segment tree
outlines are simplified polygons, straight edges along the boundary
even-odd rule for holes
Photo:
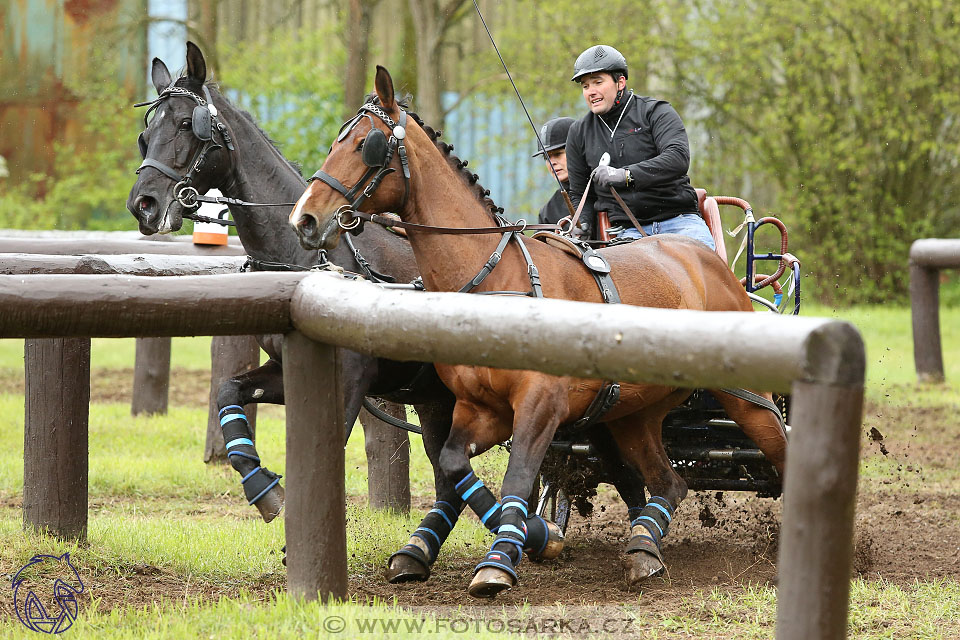
[[[700,120],[716,146],[702,164],[714,175],[726,174],[720,185],[737,186],[745,173],[772,186],[777,209],[795,230],[793,245],[813,274],[814,290],[827,300],[882,300],[904,298],[908,247],[914,238],[951,232],[960,211],[956,199],[960,178],[955,169],[960,153],[960,82],[960,32],[953,6],[933,0],[906,0],[878,5],[866,0],[823,1],[784,5],[774,0],[724,1],[690,5],[674,18],[681,27],[675,40],[665,43],[666,58],[673,60],[674,84],[703,109]]]
[[[344,121],[353,116],[363,99],[368,78],[369,37],[373,12],[380,0],[348,0],[348,15],[346,29],[346,52],[347,56],[345,74],[344,103]]]
[[[468,5],[467,0],[409,0],[409,5],[412,16],[416,39],[417,83],[417,92],[415,98],[416,110],[421,117],[436,128],[442,128],[443,118],[442,90],[443,84],[443,60],[442,49],[445,43],[444,39],[450,28],[463,18],[472,5]]]

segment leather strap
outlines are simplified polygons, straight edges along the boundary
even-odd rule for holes
[[[641,235],[645,237],[649,235],[643,229],[631,210],[618,193],[614,187],[609,187],[615,199],[627,215],[631,222],[640,233]]]

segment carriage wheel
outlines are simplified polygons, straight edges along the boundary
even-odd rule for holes
[[[538,498],[536,514],[549,521],[554,522],[565,535],[570,516],[571,504],[568,495],[565,490],[556,483],[542,477],[537,482],[543,487]]]

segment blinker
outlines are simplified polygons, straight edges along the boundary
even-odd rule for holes
[[[194,108],[192,119],[192,126],[194,135],[201,141],[208,141],[212,139],[211,111],[205,106],[199,105]]]
[[[145,140],[143,131],[138,135],[138,147],[142,158],[145,159],[147,151],[147,143]]]
[[[388,144],[386,136],[380,129],[374,128],[369,131],[362,146],[362,160],[367,167],[380,167],[385,165],[388,152]]]

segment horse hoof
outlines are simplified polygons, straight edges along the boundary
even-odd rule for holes
[[[628,556],[629,563],[630,562],[628,579],[630,586],[635,586],[652,577],[660,576],[665,570],[665,567],[661,560],[652,554],[643,551],[639,551]]]
[[[265,522],[269,523],[279,515],[284,505],[285,494],[281,485],[277,484],[265,495],[260,498],[255,504]]]
[[[394,584],[398,584],[417,581],[420,582],[426,581],[430,576],[430,568],[409,555],[402,554],[394,556],[391,560],[387,569],[386,576],[389,583]]]
[[[550,521],[544,520],[546,524],[548,533],[547,542],[542,552],[538,556],[528,552],[528,556],[532,561],[537,562],[554,559],[558,557],[564,548],[565,540],[564,534],[558,525]]]
[[[507,572],[501,569],[495,567],[487,566],[478,570],[471,583],[468,589],[468,593],[472,596],[478,598],[493,598],[501,592],[515,586],[515,579]]]

